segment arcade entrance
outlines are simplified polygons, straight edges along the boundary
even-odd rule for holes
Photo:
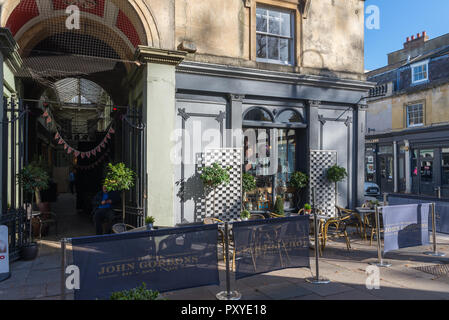
[[[138,227],[142,225],[145,213],[143,200],[145,187],[144,175],[144,137],[142,89],[137,86],[140,64],[134,59],[136,47],[147,44],[146,30],[134,8],[128,1],[108,0],[86,2],[82,1],[70,1],[79,7],[79,28],[68,28],[66,23],[68,18],[66,1],[55,0],[43,1],[29,0],[9,1],[2,10],[2,25],[9,29],[17,42],[21,65],[14,72],[17,93],[5,100],[5,118],[10,120],[3,143],[7,145],[12,155],[5,160],[11,170],[7,182],[10,186],[4,206],[20,208],[27,199],[25,194],[15,185],[16,173],[28,163],[34,162],[45,168],[51,177],[50,188],[42,193],[42,201],[49,206],[45,209],[59,215],[58,238],[94,234],[91,218],[93,197],[101,188],[106,166],[109,162],[123,162],[136,173],[137,180],[134,188],[127,193],[127,223]],[[71,172],[75,176],[74,188],[70,188]],[[81,230],[73,231],[75,226]]]

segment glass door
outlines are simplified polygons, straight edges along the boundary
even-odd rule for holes
[[[420,150],[420,194],[429,195],[433,196],[435,194],[434,187],[435,189],[434,172],[434,149],[429,149],[427,150]]]

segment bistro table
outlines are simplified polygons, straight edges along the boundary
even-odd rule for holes
[[[374,208],[358,207],[357,206],[356,211],[360,214],[363,224],[364,232],[365,236],[365,240],[367,240],[367,236],[366,231],[367,228],[370,223],[370,221],[369,220],[371,215],[375,214],[376,210]],[[380,210],[379,211],[379,217],[382,214]],[[375,220],[372,220],[372,222],[375,226]],[[384,203],[380,203],[379,206],[382,206],[383,204]]]

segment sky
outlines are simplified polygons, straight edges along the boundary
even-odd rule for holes
[[[372,5],[378,6],[380,20],[379,29],[368,29],[365,24],[365,70],[373,70],[381,67],[387,65],[387,54],[402,49],[407,37],[426,31],[430,39],[449,33],[449,0],[366,0],[365,9]],[[365,21],[371,21],[369,18],[372,14],[365,14]]]

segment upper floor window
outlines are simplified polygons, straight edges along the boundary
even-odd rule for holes
[[[428,61],[424,61],[413,65],[411,66],[412,72],[412,83],[414,84],[426,81],[428,80]]]
[[[294,53],[293,46],[293,33],[294,19],[291,12],[258,7],[256,10],[256,25],[257,59],[258,61],[291,65],[293,64],[293,57]]]
[[[410,105],[406,107],[407,121],[407,127],[422,126],[424,123],[424,119],[423,104],[416,104],[414,105]]]

